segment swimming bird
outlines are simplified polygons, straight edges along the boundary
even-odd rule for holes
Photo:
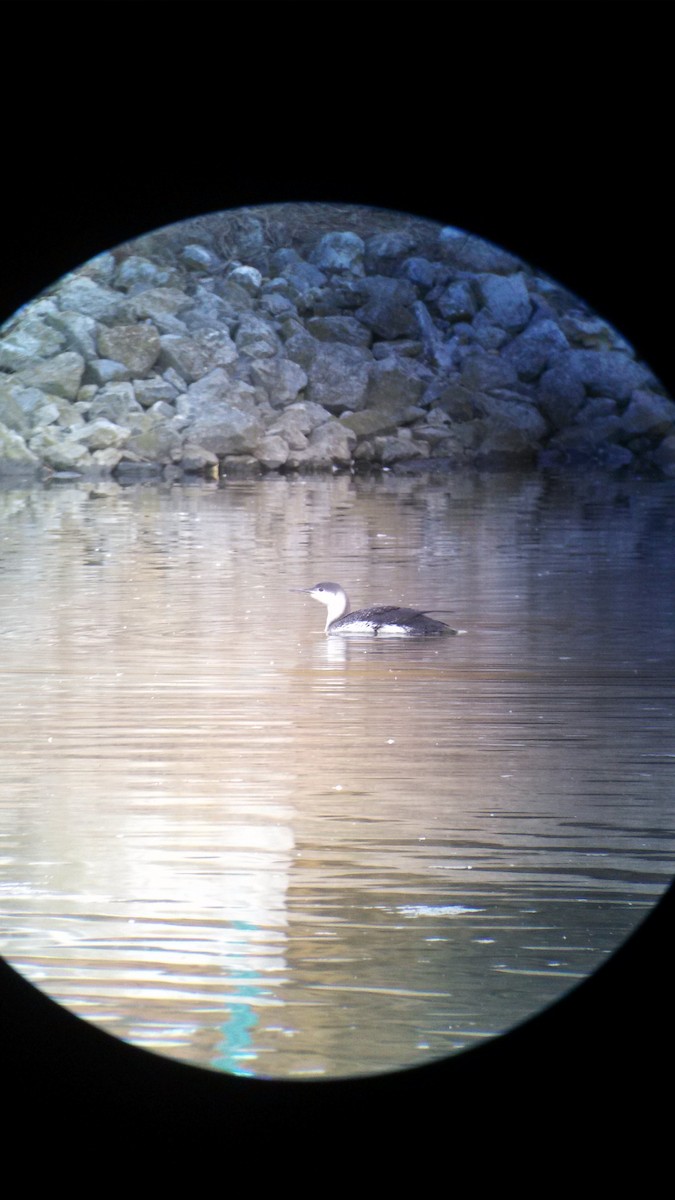
[[[331,582],[320,582],[307,589],[299,589],[326,606],[327,614],[325,630],[326,634],[390,637],[408,637],[431,636],[458,633],[445,623],[428,616],[425,612],[410,608],[386,605],[378,605],[350,612],[348,595],[339,584]]]

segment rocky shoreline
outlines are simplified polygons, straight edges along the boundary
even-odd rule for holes
[[[273,472],[561,467],[592,465],[610,471],[675,476],[675,405],[657,379],[615,330],[574,296],[506,252],[458,230],[384,211],[321,205],[287,205],[241,210],[192,219],[103,254],[67,276],[15,315],[0,332],[0,480],[114,477],[118,482]]]

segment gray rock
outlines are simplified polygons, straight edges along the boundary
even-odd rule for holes
[[[122,457],[122,452],[113,447],[103,449],[92,452],[92,459],[97,470],[105,474],[112,473],[117,467]]]
[[[523,329],[532,314],[532,304],[523,273],[506,276],[491,274],[478,275],[476,282],[480,298],[493,322],[505,329],[512,331]]]
[[[460,280],[449,285],[441,294],[436,301],[436,305],[442,317],[450,321],[471,321],[476,313],[478,305],[472,286],[468,280]]]
[[[464,231],[449,226],[442,229],[439,234],[438,245],[439,257],[457,269],[475,272],[486,272],[504,274],[522,270],[522,262],[502,249]]]
[[[85,379],[98,386],[102,386],[109,383],[128,381],[132,378],[132,371],[121,362],[105,358],[99,358],[88,361],[86,369]]]
[[[49,426],[36,432],[29,442],[30,449],[39,456],[42,461],[56,471],[67,471],[74,470],[80,473],[85,472],[93,468],[94,464],[88,449],[75,438],[58,436],[53,426]]]
[[[466,354],[470,354],[476,344],[486,351],[500,350],[509,340],[509,333],[493,321],[487,310],[483,309],[478,312],[473,321],[465,330],[459,323],[454,325],[453,332],[458,336],[462,335],[466,337],[467,342],[471,344],[471,348],[467,348]]]
[[[51,327],[45,320],[29,317],[14,324],[0,339],[0,371],[17,371],[30,365],[36,359],[49,358],[61,351],[67,343],[66,335]]]
[[[110,327],[102,326],[99,331],[97,342],[99,354],[103,357],[124,364],[131,372],[133,377],[142,377],[148,374],[159,357],[161,346],[160,337],[155,327],[150,322],[131,325],[117,325]]]
[[[165,373],[170,369],[174,370],[185,383],[191,383],[203,377],[215,369],[225,367],[237,360],[237,349],[226,329],[213,329],[196,333],[189,337],[165,333],[161,338],[161,350],[159,364]]]
[[[84,275],[72,276],[60,285],[56,294],[58,304],[63,312],[77,312],[85,315],[96,321],[112,320],[120,311],[125,298],[117,291]]]
[[[257,444],[255,450],[255,456],[259,463],[267,470],[278,470],[286,464],[289,456],[289,446],[281,435],[266,434]]]
[[[218,465],[218,459],[216,455],[196,443],[186,442],[183,446],[183,453],[178,465],[187,473],[196,473],[216,469]]]
[[[289,297],[280,293],[271,292],[261,297],[260,304],[260,310],[273,319],[278,320],[297,314],[297,310],[295,305]]]
[[[422,441],[414,441],[410,430],[404,429],[395,436],[377,436],[372,439],[371,448],[372,461],[380,462],[384,466],[389,466],[399,462],[408,461],[412,459],[425,458],[429,456],[429,446]]]
[[[34,413],[47,402],[47,397],[44,392],[36,388],[27,389],[16,379],[11,377],[0,382],[0,422],[5,427],[23,435],[30,430]]]
[[[336,420],[329,420],[313,430],[309,437],[307,448],[297,451],[289,450],[287,467],[323,470],[336,466],[349,466],[352,460],[352,451],[356,444],[356,435],[341,422]]]
[[[566,356],[571,371],[588,390],[597,394],[607,395],[617,400],[628,400],[634,389],[644,387],[656,382],[652,373],[647,367],[621,352],[614,351],[570,350]]]
[[[403,230],[392,230],[371,236],[365,243],[365,268],[368,273],[377,274],[392,274],[404,259],[412,253],[416,247],[416,238],[411,232]]]
[[[532,324],[512,340],[502,353],[502,358],[514,367],[520,379],[530,381],[537,379],[545,368],[549,366],[555,354],[568,348],[567,339],[556,322],[550,319],[542,319]]]
[[[370,370],[366,401],[366,406],[398,405],[403,410],[406,406],[418,404],[430,377],[431,373],[415,360],[390,356],[384,359],[373,363]]]
[[[489,398],[488,403],[486,435],[481,442],[479,452],[479,461],[496,465],[500,463],[511,464],[532,462],[548,432],[548,425],[536,408],[527,404],[520,404]]]
[[[73,401],[77,396],[85,366],[82,356],[73,351],[66,351],[49,359],[24,366],[16,377],[27,386],[33,386]]]
[[[600,318],[591,316],[585,313],[570,312],[561,316],[558,326],[572,345],[583,348],[604,351],[618,349],[631,353],[631,349],[628,344],[609,324]]]
[[[636,389],[627,407],[621,415],[620,422],[623,434],[627,437],[646,435],[650,437],[662,437],[671,433],[675,424],[675,403],[665,397],[647,390]]]
[[[177,314],[192,305],[191,299],[182,289],[169,287],[147,289],[125,299],[119,311],[130,321],[150,320],[163,332],[179,332],[185,328],[184,324],[177,320]]]
[[[213,272],[218,265],[218,260],[214,254],[207,248],[199,244],[190,244],[184,246],[180,254],[180,258],[182,262],[189,270]]]
[[[304,368],[308,377],[306,399],[320,405],[335,415],[347,410],[355,411],[365,406],[369,381],[373,360],[368,351],[360,347],[331,343],[317,343],[312,359]]]
[[[72,438],[85,446],[88,450],[93,451],[107,449],[111,447],[118,448],[125,444],[130,435],[130,429],[116,424],[105,418],[98,418],[73,431]]]
[[[359,439],[372,438],[378,435],[389,435],[395,433],[409,411],[408,405],[396,402],[375,407],[371,407],[355,413],[345,413],[340,419]]]
[[[0,478],[8,476],[27,476],[34,475],[40,467],[40,461],[37,455],[28,448],[22,436],[17,432],[0,423]]]
[[[92,420],[102,417],[116,424],[132,428],[143,412],[141,405],[137,402],[132,384],[125,382],[107,384],[100,388],[92,402],[89,411],[89,415]]]
[[[125,448],[142,459],[148,461],[166,463],[172,461],[179,461],[182,454],[182,447],[183,439],[177,431],[160,422],[155,422],[140,432],[132,434],[126,442]]]
[[[50,325],[64,337],[69,349],[73,350],[80,354],[87,362],[98,355],[97,336],[99,325],[97,321],[91,317],[79,312],[66,310],[62,312],[58,311],[48,318]]]
[[[133,386],[136,399],[146,410],[161,401],[171,405],[175,402],[179,393],[177,389],[163,378],[157,376],[148,379],[134,380]]]
[[[257,268],[251,266],[241,265],[234,268],[228,275],[228,279],[236,283],[252,296],[257,295],[262,285],[263,277],[261,273]]]
[[[670,434],[663,439],[658,447],[653,453],[652,459],[655,464],[668,478],[675,478],[675,434]],[[1,469],[1,460],[2,456],[0,450],[0,471]]]
[[[553,365],[544,371],[538,382],[535,394],[539,408],[555,429],[561,429],[572,423],[577,413],[583,405],[586,397],[585,388],[568,352],[554,356]]]
[[[174,284],[178,279],[177,272],[166,266],[161,266],[140,255],[131,255],[121,262],[115,273],[113,281],[115,287],[130,291],[138,291],[146,289],[160,289]]]
[[[372,334],[360,321],[353,317],[346,315],[338,315],[334,316],[314,317],[308,319],[306,326],[309,333],[319,341],[337,342],[369,348],[372,340]]]
[[[392,356],[406,358],[418,358],[422,355],[423,347],[422,342],[414,339],[399,339],[393,342],[379,341],[375,343],[372,349],[373,358],[378,361]]]
[[[239,354],[258,359],[277,355],[281,347],[281,342],[272,324],[265,320],[249,313],[243,316],[237,329],[235,337],[236,348]]]
[[[310,255],[310,263],[323,272],[336,273],[357,276],[364,274],[363,260],[365,249],[364,241],[357,235],[349,231],[337,231],[325,234],[319,241]]]
[[[296,363],[288,358],[277,357],[252,361],[250,374],[253,384],[263,389],[273,407],[277,408],[295,401],[299,393],[307,386],[308,378],[306,372]]]
[[[371,276],[361,281],[360,290],[367,298],[365,303],[355,313],[356,317],[379,337],[390,340],[401,337],[409,338],[418,335],[418,323],[412,307],[417,299],[416,288],[406,279],[391,279],[384,276]]]
[[[399,277],[406,279],[423,290],[431,289],[437,281],[441,264],[432,263],[423,257],[413,256],[406,259],[399,267],[397,273]]]
[[[471,391],[487,391],[495,389],[509,387],[517,382],[517,374],[513,366],[497,355],[472,353],[463,360],[461,367],[461,381],[464,387]]]
[[[197,443],[221,458],[225,456],[254,453],[256,446],[265,434],[264,426],[253,404],[249,407],[237,407],[220,403],[207,413],[205,412],[189,425],[188,438],[190,442]]]

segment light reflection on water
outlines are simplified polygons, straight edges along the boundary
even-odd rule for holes
[[[200,1065],[268,1076],[355,1074],[427,1061],[475,1044],[528,1017],[593,971],[642,919],[673,875],[674,641],[673,485],[471,475],[436,481],[421,478],[269,480],[161,490],[74,486],[0,494],[3,713],[0,734],[5,786],[0,804],[0,946],[12,965],[67,1007],[127,1040]],[[370,642],[324,638],[322,608],[290,590],[331,576],[346,586],[354,603],[399,602],[436,610],[467,632],[460,638]]]

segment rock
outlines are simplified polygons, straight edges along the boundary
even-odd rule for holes
[[[630,402],[620,417],[620,424],[624,436],[631,437],[644,434],[653,437],[662,437],[670,433],[675,425],[675,403],[665,397],[647,390],[637,389],[633,392]]]
[[[406,358],[399,359],[391,355],[384,359],[373,363],[370,370],[366,401],[366,406],[397,405],[402,412],[409,405],[418,404],[431,373],[417,362]]]
[[[600,350],[607,350],[620,349],[631,354],[630,348],[623,338],[606,322],[600,318],[591,316],[581,312],[572,312],[560,317],[559,327],[570,343],[581,348]]]
[[[67,342],[65,335],[52,327],[44,320],[29,317],[19,321],[5,333],[0,341],[0,371],[20,371],[23,367],[28,367],[37,359],[49,358],[61,351]]]
[[[226,329],[213,329],[194,334],[190,337],[172,334],[164,334],[160,339],[161,345],[160,366],[165,372],[170,369],[174,370],[185,383],[191,383],[198,380],[217,368],[226,367],[237,360],[237,349]]]
[[[92,420],[102,417],[116,424],[132,428],[143,412],[135,397],[134,389],[129,382],[107,384],[100,388],[91,404],[89,415]]]
[[[461,381],[463,386],[470,391],[487,391],[492,389],[507,388],[517,383],[517,374],[514,367],[497,355],[474,353],[464,359],[461,366]]]
[[[148,374],[158,359],[161,347],[160,337],[155,327],[150,322],[131,325],[118,325],[110,327],[102,326],[99,331],[97,342],[99,354],[103,357],[124,364],[134,377],[142,377]]]
[[[289,446],[281,435],[266,434],[257,444],[255,450],[255,456],[259,463],[267,470],[277,470],[284,466],[289,456]]]
[[[263,277],[260,271],[253,267],[242,265],[233,269],[228,275],[228,279],[237,284],[252,296],[257,295],[262,285]]]
[[[361,282],[360,291],[367,297],[366,302],[356,310],[356,317],[379,337],[390,340],[400,337],[415,337],[418,332],[418,323],[412,307],[417,298],[416,289],[407,279],[391,279],[384,276],[369,276]]]
[[[422,290],[429,290],[436,284],[441,264],[431,263],[426,259],[418,256],[413,256],[408,258],[401,263],[396,273],[400,277],[408,280]]]
[[[384,466],[389,466],[396,463],[429,456],[429,446],[422,442],[414,441],[409,430],[403,429],[395,436],[377,436],[372,439],[371,447],[372,461],[380,462]]]
[[[128,381],[132,378],[132,371],[121,362],[104,358],[98,358],[90,361],[87,365],[85,379],[98,386],[102,386],[108,383]]]
[[[73,470],[79,473],[85,472],[93,468],[94,464],[88,449],[76,439],[71,437],[58,437],[53,426],[39,430],[29,441],[30,449],[55,471],[68,471]]]
[[[393,274],[402,261],[416,248],[416,238],[410,231],[400,230],[393,230],[376,234],[366,240],[365,245],[365,269],[370,274]]]
[[[165,463],[171,461],[178,461],[182,453],[182,446],[183,440],[180,434],[168,425],[157,422],[148,426],[143,430],[133,434],[126,440],[125,449],[130,451],[141,459],[153,462]]]
[[[480,299],[485,306],[489,317],[497,325],[510,331],[520,330],[528,323],[532,310],[532,304],[523,273],[508,275],[482,274],[477,277],[476,284]]]
[[[115,287],[130,292],[137,292],[149,289],[160,289],[168,286],[177,281],[177,274],[172,268],[156,264],[145,257],[138,255],[130,255],[120,263],[115,273],[113,281]]]
[[[567,339],[557,323],[550,319],[542,319],[530,325],[520,334],[515,337],[503,351],[502,358],[514,367],[520,379],[530,381],[537,379],[545,368],[549,366],[555,353],[568,349]]]
[[[251,313],[246,313],[241,319],[235,335],[236,351],[251,358],[264,358],[278,354],[281,347],[280,339],[271,324]]]
[[[118,448],[124,445],[130,435],[130,429],[116,424],[105,418],[98,418],[73,431],[72,438],[85,446],[91,451],[103,450],[111,447]]]
[[[46,394],[38,389],[26,389],[17,381],[11,378],[0,383],[0,422],[2,426],[23,435],[27,433],[31,427],[33,414],[47,401]]]
[[[28,448],[22,436],[17,432],[0,423],[0,478],[4,477],[29,476],[37,474],[40,464],[40,460],[36,454]]]
[[[664,475],[670,478],[675,478],[675,434],[668,434],[661,442],[657,449],[653,452],[652,459],[654,463]],[[0,450],[0,471],[2,455]]]
[[[94,451],[92,455],[93,462],[98,470],[103,473],[112,473],[117,467],[122,457],[122,452],[113,447],[103,449]]]
[[[628,400],[634,389],[656,382],[650,369],[623,353],[616,351],[568,350],[565,356],[571,372],[587,390],[595,394],[606,395],[616,400]]]
[[[441,294],[436,301],[436,307],[444,319],[451,321],[471,321],[476,313],[478,305],[477,300],[470,282],[466,280],[462,280],[450,284]]]
[[[257,444],[265,434],[265,428],[253,402],[247,405],[242,402],[239,406],[222,402],[204,411],[188,426],[187,439],[193,443],[197,443],[221,458],[227,455],[253,453]]]
[[[329,469],[334,466],[349,466],[352,460],[352,451],[356,443],[356,435],[338,420],[329,420],[313,430],[309,437],[307,447],[303,450],[295,451],[289,450],[287,466],[293,468],[304,467],[312,469]]]
[[[189,270],[209,272],[213,272],[216,268],[218,264],[218,260],[214,254],[204,246],[197,244],[189,244],[184,247],[179,255],[182,262]]]
[[[355,413],[346,413],[339,419],[360,439],[371,438],[377,435],[387,435],[395,433],[408,409],[408,405],[399,401],[375,407],[371,407]]]
[[[353,317],[347,315],[339,316],[315,317],[309,318],[306,324],[307,331],[319,341],[326,341],[359,346],[368,348],[372,340],[372,334],[360,321]]]
[[[510,465],[533,462],[548,431],[547,423],[534,406],[489,398],[488,404],[486,434],[481,442],[477,461],[487,464],[496,465],[502,463]]]
[[[488,272],[496,274],[508,274],[522,269],[522,262],[504,250],[462,230],[447,226],[440,231],[438,241],[439,258],[457,269],[475,272]]]
[[[348,231],[338,231],[325,234],[316,245],[309,257],[309,262],[323,272],[360,276],[364,273],[363,257],[365,250],[364,241],[357,235]]]
[[[97,340],[98,322],[93,318],[82,313],[67,310],[57,311],[54,315],[49,317],[49,323],[64,337],[69,349],[74,350],[84,358],[86,362],[96,358],[98,354]]]
[[[538,382],[535,395],[539,408],[555,429],[561,429],[573,422],[576,415],[583,405],[586,397],[585,388],[567,353],[554,356],[553,364],[544,371]]]
[[[316,343],[312,358],[304,367],[308,377],[306,399],[320,405],[332,413],[338,414],[346,410],[355,411],[365,406],[371,368],[374,362],[368,351],[360,347],[335,343]]]
[[[378,361],[391,356],[403,358],[409,357],[417,359],[421,357],[423,349],[422,342],[412,339],[400,339],[392,342],[382,341],[376,342],[372,349],[373,358]]]
[[[218,469],[218,459],[216,455],[195,443],[187,442],[183,446],[183,453],[179,463],[181,469],[187,473],[198,473]]]
[[[176,319],[178,313],[191,306],[192,300],[182,289],[169,287],[160,288],[149,288],[125,299],[120,310],[128,320],[135,321],[150,320],[163,332],[180,332],[185,326]]]
[[[24,366],[17,376],[26,386],[33,386],[50,392],[58,396],[73,400],[77,397],[85,366],[82,356],[73,351],[66,351],[49,359]]]
[[[172,406],[179,394],[178,390],[169,382],[162,378],[156,376],[148,379],[134,380],[133,385],[136,400],[146,409],[150,408],[158,402],[163,401]]]
[[[296,363],[289,359],[276,356],[277,357],[252,361],[250,374],[253,384],[264,389],[270,403],[276,408],[295,402],[299,393],[307,386],[308,378],[306,372]]]
[[[83,314],[96,321],[112,320],[120,311],[125,298],[117,291],[82,275],[75,275],[60,284],[56,295],[58,304],[62,312],[75,312]]]

